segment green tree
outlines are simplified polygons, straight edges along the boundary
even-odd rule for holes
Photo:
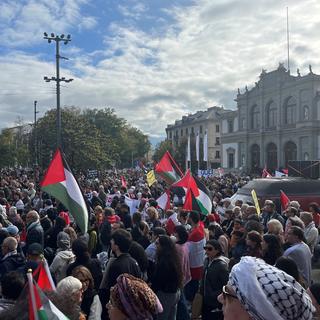
[[[69,163],[72,168],[79,169],[98,168],[98,169],[110,166],[111,159],[108,154],[108,149],[102,148],[106,145],[103,142],[103,138],[99,130],[83,116],[80,110],[74,107],[62,108],[62,147]],[[39,119],[37,126],[37,135],[40,140],[40,156],[42,160],[41,164],[45,167],[47,166],[49,162],[56,144],[56,109],[52,109],[47,112],[43,118]]]
[[[154,152],[153,159],[158,162],[159,162],[161,158],[162,158],[166,151],[169,151],[171,155],[174,155],[172,143],[171,141],[166,139],[157,144]]]
[[[115,163],[121,167],[130,167],[131,165],[132,159],[143,158],[150,149],[150,142],[148,141],[148,137],[139,130],[127,124],[125,119],[117,117],[113,109],[109,108],[104,109],[88,109],[84,111],[84,116],[99,129],[106,140],[112,147],[110,151]]]
[[[15,166],[16,162],[16,157],[17,153],[16,146],[13,132],[11,130],[5,129],[1,132],[0,139],[0,155],[1,153],[0,160],[0,167],[11,167]]]

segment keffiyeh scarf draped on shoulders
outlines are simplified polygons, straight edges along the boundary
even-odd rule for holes
[[[233,267],[229,277],[229,284],[235,292],[240,302],[254,319],[259,320],[311,320],[314,309],[311,299],[303,288],[294,278],[282,271],[264,262],[263,260],[252,257],[243,257],[239,263]]]

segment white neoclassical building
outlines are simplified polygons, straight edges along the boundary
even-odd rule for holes
[[[310,65],[307,74],[301,75],[298,69],[296,75],[293,75],[281,63],[277,69],[270,72],[262,71],[258,81],[252,89],[246,88],[242,94],[238,88],[237,100],[237,110],[221,114],[222,130],[221,136],[222,152],[222,166],[227,169],[251,172],[257,171],[265,166],[270,170],[274,170],[278,168],[286,168],[289,160],[313,160],[320,159],[320,75],[314,74]]]

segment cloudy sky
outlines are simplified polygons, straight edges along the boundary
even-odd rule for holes
[[[75,78],[72,83],[62,85],[61,105],[99,108],[108,106],[114,108],[117,114],[149,135],[153,141],[165,136],[165,126],[183,115],[215,105],[221,105],[234,110],[237,87],[253,86],[263,68],[270,71],[276,68],[279,62],[286,62],[286,7],[289,6],[291,54],[291,72],[295,74],[298,67],[302,75],[308,72],[308,65],[312,64],[314,72],[320,74],[319,50],[320,46],[320,0],[121,0],[0,0],[0,128],[14,125],[18,117],[23,117],[25,122],[33,122],[33,101],[38,100],[39,117],[43,115],[45,111],[55,106],[55,82],[47,83],[42,80],[44,76],[55,76],[54,46],[43,39],[43,32],[63,34],[71,34],[72,40],[69,44],[61,47],[61,55],[70,59],[61,61],[61,76]]]

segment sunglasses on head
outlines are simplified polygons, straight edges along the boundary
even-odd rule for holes
[[[212,251],[213,249],[213,247],[204,246],[203,249],[208,251]]]
[[[226,285],[224,285],[222,289],[223,298],[226,299],[226,297],[231,297],[237,299],[239,298],[235,295],[230,293],[226,290]]]

